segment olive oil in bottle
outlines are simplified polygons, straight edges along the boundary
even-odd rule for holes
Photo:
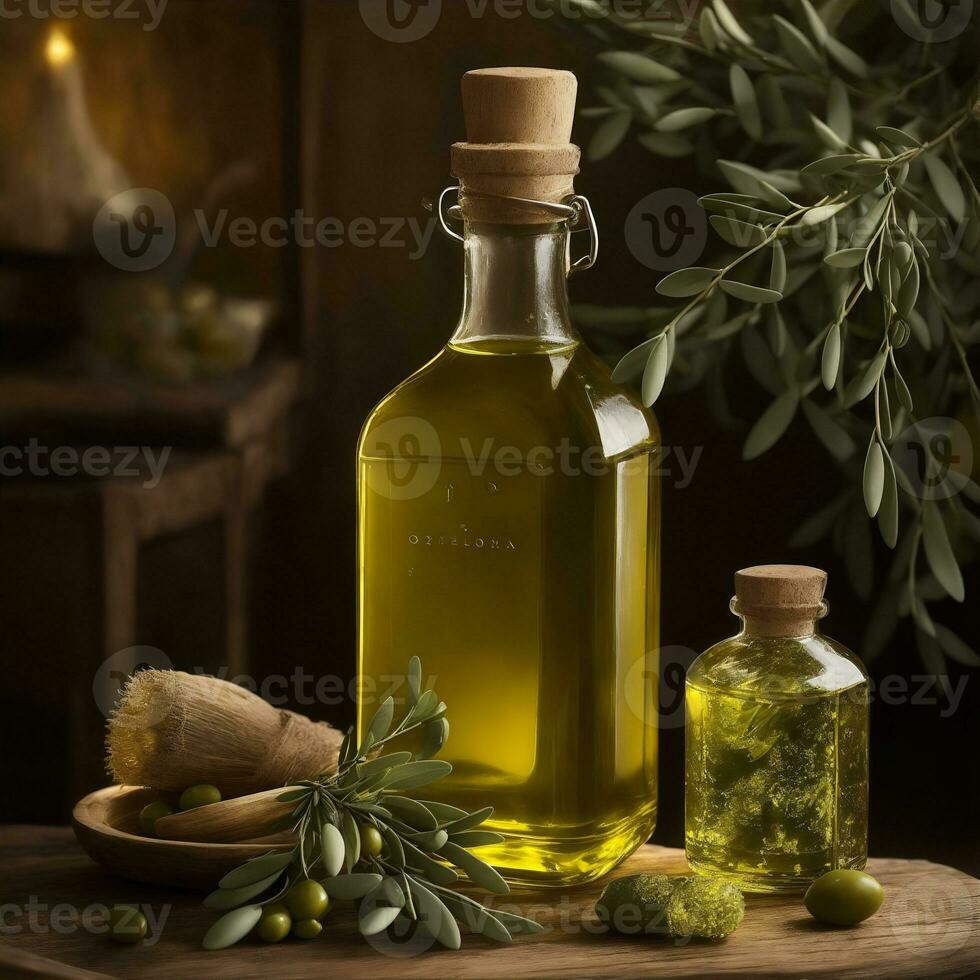
[[[816,631],[816,621],[827,609],[822,600],[827,575],[818,569],[773,565],[738,571],[732,610],[743,619],[743,631],[705,651],[692,665],[686,680],[686,854],[694,871],[728,879],[746,891],[775,892],[802,890],[823,873],[838,868],[864,868],[867,853],[869,679],[855,654]]]
[[[574,75],[533,69],[497,69],[470,73],[463,82],[470,142],[454,146],[454,171],[461,179],[466,285],[462,318],[447,346],[378,405],[365,423],[359,449],[359,664],[362,680],[376,694],[361,701],[362,727],[386,691],[405,697],[398,683],[411,656],[420,656],[424,674],[449,706],[450,736],[441,757],[453,763],[453,774],[414,795],[471,810],[490,805],[495,811],[487,826],[506,839],[477,852],[512,881],[554,886],[591,879],[610,869],[651,835],[656,813],[656,656],[658,621],[659,486],[649,460],[660,439],[655,419],[631,394],[611,382],[608,368],[590,353],[570,324],[566,281],[569,269],[569,210],[527,203],[568,201],[579,152],[568,143],[574,104]]]

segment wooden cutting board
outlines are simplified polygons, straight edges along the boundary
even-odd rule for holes
[[[410,957],[402,946],[376,952],[358,935],[352,910],[339,907],[329,914],[323,936],[311,943],[289,941],[274,948],[249,939],[228,951],[209,953],[200,949],[200,939],[215,914],[201,908],[201,894],[161,889],[108,876],[84,855],[67,828],[0,828],[1,901],[24,909],[23,915],[6,911],[0,924],[0,977],[34,975],[70,978],[101,975],[125,978],[320,978],[434,977],[475,978],[690,976],[748,975],[754,977],[961,977],[980,971],[980,881],[951,868],[923,861],[874,859],[868,869],[885,885],[885,902],[879,914],[854,929],[830,929],[813,922],[797,897],[747,896],[746,917],[737,932],[726,941],[677,943],[657,938],[630,938],[604,934],[592,911],[601,883],[565,891],[520,892],[494,901],[498,906],[514,908],[546,925],[546,932],[502,946],[466,934],[461,952],[434,950]],[[76,925],[79,914],[96,903],[148,903],[156,916],[166,916],[160,940],[153,945],[121,947]],[[682,851],[649,845],[642,848],[613,875],[642,872],[677,873],[687,870]],[[34,896],[34,924],[28,920],[26,906]],[[62,917],[59,932],[50,928],[52,914]]]

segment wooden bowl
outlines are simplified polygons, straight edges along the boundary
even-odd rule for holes
[[[212,891],[222,876],[247,860],[273,850],[289,849],[291,843],[198,843],[158,839],[141,835],[139,823],[140,809],[159,797],[155,791],[143,788],[111,786],[89,794],[77,803],[73,810],[72,823],[76,837],[88,855],[107,871],[123,877],[153,884]]]

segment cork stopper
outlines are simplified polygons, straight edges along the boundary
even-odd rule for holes
[[[500,223],[534,224],[555,222],[555,216],[547,211],[500,201],[501,196],[560,203],[574,192],[573,179],[579,168],[580,149],[570,142],[578,83],[572,72],[519,67],[483,69],[467,72],[462,79],[462,95],[468,140],[452,146],[452,172],[460,181],[460,203],[466,220]]]
[[[746,632],[764,636],[798,635],[812,630],[816,620],[825,614],[827,606],[823,599],[827,580],[827,573],[815,567],[776,564],[751,567],[735,573],[735,597],[732,603],[733,611],[745,618]]]

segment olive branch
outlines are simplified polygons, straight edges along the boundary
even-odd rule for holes
[[[879,585],[863,649],[866,660],[881,652],[902,617],[912,616],[921,655],[933,674],[946,673],[945,657],[967,666],[980,666],[980,656],[930,614],[929,604],[948,597],[965,600],[962,566],[975,561],[980,543],[980,489],[965,470],[951,467],[949,435],[915,428],[936,417],[980,426],[980,394],[972,363],[980,339],[980,140],[980,75],[976,63],[977,24],[943,45],[912,39],[875,5],[833,0],[816,7],[808,0],[793,0],[782,13],[737,14],[722,0],[706,2],[696,23],[621,14],[597,0],[577,0],[590,33],[598,40],[606,80],[595,89],[601,103],[581,113],[598,121],[588,148],[593,160],[611,155],[631,131],[641,145],[660,157],[693,159],[702,173],[725,178],[731,189],[698,199],[721,243],[722,262],[674,271],[657,283],[657,294],[682,305],[624,309],[578,308],[580,321],[604,332],[610,351],[633,333],[647,337],[618,361],[613,377],[620,381],[640,380],[644,403],[654,404],[668,380],[686,388],[707,381],[711,404],[726,425],[735,426],[724,398],[721,365],[737,343],[751,374],[773,400],[747,433],[742,457],[750,461],[773,448],[800,413],[841,470],[843,488],[827,505],[802,523],[789,543],[807,547],[829,535],[859,596],[870,599]],[[886,569],[876,569],[872,521],[892,553]],[[845,29],[875,51],[870,62],[840,38]],[[932,230],[955,231],[955,254],[946,257]],[[740,159],[726,159],[719,147],[738,142]],[[912,442],[920,457],[918,473],[909,466]],[[640,40],[640,47],[623,46],[624,35]]]
[[[295,804],[292,811],[270,825],[269,833],[292,829],[298,841],[290,851],[265,853],[228,873],[205,901],[206,908],[229,910],[211,926],[203,940],[206,949],[224,949],[243,939],[259,922],[264,907],[280,901],[297,882],[317,878],[331,900],[353,900],[359,903],[358,924],[361,933],[368,938],[400,924],[402,933],[418,927],[445,948],[460,949],[460,921],[472,932],[507,944],[515,935],[541,932],[539,923],[502,910],[492,909],[451,888],[463,872],[471,882],[494,894],[506,894],[510,890],[497,871],[468,850],[503,841],[503,835],[478,828],[493,814],[492,806],[470,813],[450,805],[401,795],[439,780],[453,771],[450,763],[434,758],[448,739],[447,707],[433,690],[421,690],[421,662],[413,656],[408,669],[408,702],[405,716],[394,725],[394,699],[389,696],[379,705],[358,744],[352,727],[342,741],[336,773],[304,782],[276,797],[279,802]],[[380,753],[389,742],[415,732],[422,746],[416,753],[405,750]],[[365,827],[377,832],[378,848],[362,847]]]

